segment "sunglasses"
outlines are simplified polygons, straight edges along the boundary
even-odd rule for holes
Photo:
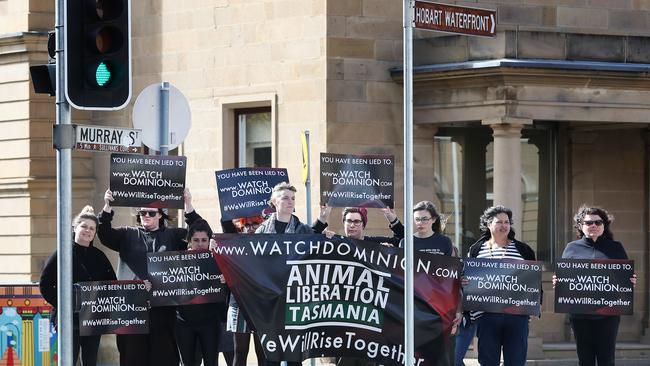
[[[158,214],[158,211],[139,211],[138,214],[139,216],[143,216],[154,217]]]
[[[594,224],[597,226],[602,226],[603,224],[603,220],[596,220],[594,221],[588,220],[584,221],[583,220],[583,224],[587,226],[590,226]]]

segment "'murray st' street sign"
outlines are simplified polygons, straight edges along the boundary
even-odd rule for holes
[[[468,35],[492,37],[496,35],[496,10],[464,7],[420,1],[415,1],[414,14],[414,28]]]
[[[76,133],[76,149],[111,152],[134,153],[141,152],[142,136],[141,130],[133,129],[108,127],[104,126],[95,126],[75,125]]]

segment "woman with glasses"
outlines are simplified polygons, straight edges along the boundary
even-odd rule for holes
[[[413,211],[413,219],[415,227],[413,242],[414,250],[425,252],[433,254],[452,256],[458,256],[456,248],[452,243],[451,239],[442,234],[442,227],[441,218],[434,204],[429,201],[421,201],[414,206]],[[400,243],[401,248],[403,245],[403,239]]]
[[[384,215],[389,223],[389,227],[394,233],[393,237],[381,236],[370,236],[365,234],[365,229],[368,221],[367,210],[362,207],[345,207],[342,212],[342,220],[345,236],[353,239],[379,243],[388,243],[392,245],[398,245],[404,234],[404,227],[397,217],[393,210],[388,207],[382,209]],[[323,234],[330,238],[335,234],[332,230],[323,230]],[[327,223],[329,211],[327,215],[318,219]]]
[[[183,228],[167,228],[165,223],[168,218],[167,213],[161,208],[142,207],[138,209],[136,220],[140,226],[128,226],[113,228],[112,221],[114,214],[110,204],[114,200],[111,190],[106,190],[104,197],[104,207],[98,217],[99,223],[97,232],[102,244],[119,253],[119,258],[117,276],[119,280],[148,280],[147,261],[147,253],[181,250],[185,249],[187,244],[184,240],[187,234],[187,230]],[[120,352],[120,366],[126,366],[169,365],[178,366],[179,359],[174,334],[174,330],[176,314],[175,307],[157,307],[149,309],[149,334],[117,335],[117,345]],[[184,197],[185,220],[188,226],[202,218],[194,211],[189,190],[185,188]]]
[[[523,366],[526,362],[529,326],[529,316],[508,314],[480,312],[471,312],[472,319],[477,321],[478,349],[478,360],[481,366],[499,366],[501,353],[503,350],[504,366]],[[535,260],[535,253],[528,245],[515,239],[515,233],[512,227],[512,211],[504,206],[494,206],[485,210],[480,219],[480,230],[481,236],[478,241],[470,247],[468,256],[474,258],[510,259],[515,260]],[[462,280],[466,285],[466,279]]]
[[[613,240],[613,235],[610,229],[611,220],[609,214],[602,208],[586,206],[582,205],[574,217],[574,226],[576,230],[578,239],[567,244],[562,256],[565,259],[628,259],[627,253],[620,242]],[[570,314],[570,322],[576,341],[576,347],[580,366],[594,365],[607,366],[615,365],[615,348],[620,316],[595,315],[583,314]],[[629,280],[636,285],[636,274]],[[554,285],[556,280],[554,276]]]
[[[444,255],[457,257],[457,251],[450,238],[442,234],[443,224],[441,221],[441,217],[433,203],[429,201],[421,201],[416,204],[413,209],[413,218],[415,229],[413,236],[413,250],[438,255]],[[441,361],[437,364],[452,364],[452,355],[454,347],[454,342],[448,342],[448,345],[441,337],[441,342],[437,342],[436,346],[445,347],[433,353],[439,354]],[[451,334],[453,335],[456,331],[457,327],[462,319],[462,311],[458,309],[456,316],[452,325]],[[400,248],[404,246],[404,239],[399,244]],[[469,336],[471,342],[473,334]]]

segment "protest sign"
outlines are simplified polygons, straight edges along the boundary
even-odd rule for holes
[[[321,153],[320,157],[321,175],[320,183],[321,191],[321,206],[326,204],[332,207],[345,207],[349,206],[382,208],[394,206],[394,157],[381,155],[348,155]]]
[[[268,207],[268,201],[271,195],[273,187],[277,184],[283,182],[288,182],[287,170],[282,168],[238,168],[234,169],[223,170],[215,172],[217,185],[218,196],[220,201],[222,220],[230,220],[238,218],[260,215],[263,209]]]
[[[147,263],[150,283],[152,283],[151,307],[224,302],[227,295],[227,288],[222,282],[222,276],[211,252],[206,250],[194,250],[190,251],[175,251],[152,253],[147,253]]]
[[[463,258],[464,268],[464,275],[469,283],[463,287],[463,309],[470,311],[483,311],[495,313],[536,315],[540,314],[542,262],[505,259],[477,258]]]
[[[557,281],[555,287],[555,312],[562,313],[603,315],[631,315],[633,311],[633,286],[630,279],[634,273],[634,262],[630,260],[596,259],[558,259],[556,267],[556,273]]]
[[[110,186],[114,200],[111,204],[115,206],[171,208],[184,208],[184,195],[186,164],[186,157],[176,156],[164,156],[121,154],[111,154],[110,169]]]
[[[108,334],[148,334],[149,316],[147,303],[148,299],[148,294],[142,281],[94,281],[92,282],[79,282],[77,289],[77,298],[80,305],[79,318],[79,328],[81,336]]]
[[[404,361],[404,257],[402,249],[339,237],[328,239],[321,235],[249,235],[224,234],[214,236],[218,244],[215,256],[240,307],[248,316],[259,336],[267,358],[271,361],[284,360],[298,362],[310,357],[356,357],[370,359],[385,365],[402,365]],[[445,355],[445,348],[459,301],[461,263],[458,258],[415,252],[414,265],[414,328],[416,365],[437,365]]]

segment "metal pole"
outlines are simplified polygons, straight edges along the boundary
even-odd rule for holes
[[[66,366],[72,366],[74,362],[72,346],[73,340],[73,320],[72,261],[71,194],[71,148],[58,148],[57,153],[57,260],[58,271],[57,276],[57,306],[58,349],[59,365]],[[66,125],[71,123],[71,110],[65,96],[65,67],[64,50],[66,46],[64,29],[65,19],[66,0],[56,0],[56,23],[55,28],[56,36],[56,125]]]
[[[311,189],[310,166],[310,151],[309,147],[310,145],[309,134],[309,130],[304,131],[307,149],[306,160],[307,158],[307,173],[305,182],[306,194],[306,221],[309,225],[312,223],[311,202]]]
[[[403,23],[404,33],[403,37],[404,81],[403,87],[404,131],[404,220],[405,232],[404,236],[405,260],[404,306],[405,310],[405,333],[404,337],[405,355],[404,366],[414,365],[414,317],[413,302],[414,298],[413,279],[413,216],[410,211],[413,206],[413,140],[412,95],[413,91],[412,84],[412,45],[413,39],[412,22],[413,4],[411,0],[404,0],[403,7]]]
[[[161,100],[160,107],[161,105],[160,117],[161,115],[160,126],[160,155],[164,156],[168,155],[169,147],[169,96],[170,86],[169,82],[163,82],[161,85],[161,92],[160,94]]]
[[[461,236],[460,213],[460,201],[459,182],[459,178],[457,162],[457,146],[455,142],[451,141],[450,140],[452,149],[452,164],[453,186],[454,214],[454,222],[455,226],[454,235],[455,239],[454,243],[458,250],[458,253],[460,253],[461,246],[460,241]]]

